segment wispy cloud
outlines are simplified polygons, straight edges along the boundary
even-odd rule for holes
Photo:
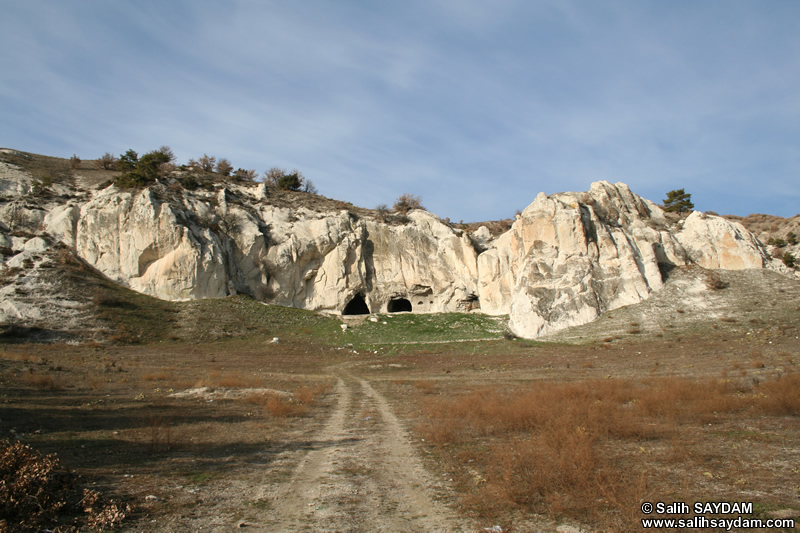
[[[59,3],[31,1],[6,5],[0,24],[0,47],[15,52],[2,55],[0,144],[55,155],[93,157],[106,151],[145,150],[169,143],[183,160],[208,152],[231,159],[235,166],[262,170],[275,165],[300,168],[325,194],[370,207],[406,192],[421,194],[427,207],[442,216],[470,220],[506,217],[532,200],[539,191],[585,190],[594,179],[628,182],[634,190],[657,201],[671,188],[687,187],[699,208],[743,214],[752,211],[791,215],[798,211],[800,142],[800,44],[796,37],[800,4],[784,0],[761,4],[735,0],[723,3],[611,1],[607,2],[443,0],[399,3],[321,2],[98,2],[87,0]]]

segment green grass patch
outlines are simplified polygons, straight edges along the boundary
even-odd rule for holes
[[[421,343],[471,341],[487,339],[501,339],[506,326],[507,317],[494,317],[486,315],[459,313],[439,313],[435,314],[410,314],[378,315],[378,323],[366,319],[362,324],[350,327],[346,334],[339,336],[356,345],[367,346],[394,344],[408,344]]]
[[[209,472],[190,472],[185,475],[191,482],[195,484],[201,484],[205,483],[209,481],[213,478],[213,474]]]

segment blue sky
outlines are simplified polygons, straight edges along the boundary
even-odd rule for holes
[[[367,207],[390,203],[402,193],[418,194],[430,211],[453,220],[475,221],[507,218],[530,203],[538,192],[584,191],[595,180],[623,181],[642,196],[660,202],[669,189],[686,188],[698,209],[742,215],[758,212],[792,217],[800,209],[800,3],[794,0],[746,1],[393,0],[202,1],[146,0],[0,0],[0,146],[63,157],[75,154],[87,159],[132,148],[142,153],[165,144],[172,147],[181,163],[207,153],[262,172],[273,166],[300,169],[324,195]]]

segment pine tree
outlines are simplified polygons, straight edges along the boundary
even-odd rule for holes
[[[694,205],[691,201],[691,194],[686,193],[684,189],[677,189],[677,190],[668,191],[666,200],[663,200],[664,206],[664,210],[667,212],[676,212],[681,213],[685,211],[694,209]]]

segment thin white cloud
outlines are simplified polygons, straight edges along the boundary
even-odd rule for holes
[[[371,4],[352,2],[174,2],[98,3],[85,0],[56,4],[32,1],[10,5],[0,23],[0,47],[18,52],[0,57],[2,71],[15,73],[0,84],[5,120],[0,126],[0,144],[58,155],[83,152],[87,158],[105,151],[144,150],[169,143],[183,159],[207,152],[231,159],[234,165],[262,170],[275,165],[301,168],[325,194],[368,206],[389,202],[403,191],[422,195],[429,209],[454,219],[488,219],[509,216],[540,191],[585,190],[595,178],[629,182],[634,190],[658,201],[665,190],[683,185],[711,203],[719,189],[717,211],[742,212],[753,202],[761,202],[753,209],[793,215],[798,194],[796,174],[800,141],[800,47],[794,31],[800,10],[793,2],[775,2],[765,6],[736,1],[721,3],[612,1],[600,3],[554,1],[485,3],[471,0]],[[730,191],[732,183],[744,186],[757,173],[761,191],[781,191],[780,198]]]

